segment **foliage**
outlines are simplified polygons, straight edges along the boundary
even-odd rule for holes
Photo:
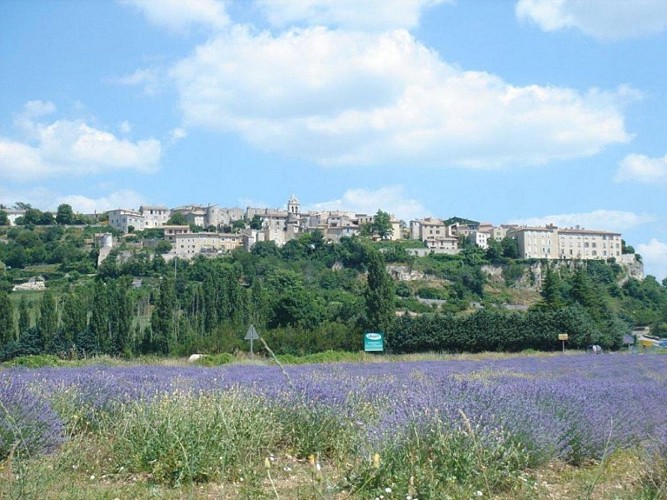
[[[385,268],[384,261],[381,254],[377,250],[369,248],[367,251],[367,264],[368,268],[367,289],[365,294],[367,317],[367,327],[372,331],[378,331],[387,332],[394,319],[394,285],[392,280]]]
[[[186,225],[188,224],[186,219],[182,212],[175,212],[173,213],[172,213],[168,221],[167,222],[168,225]]]
[[[121,414],[120,421],[113,420],[107,423],[116,437],[113,444],[117,467],[123,467],[131,472],[148,473],[157,481],[177,485],[184,483],[228,480],[238,480],[240,471],[248,467],[260,456],[265,456],[277,445],[280,428],[271,423],[271,411],[259,401],[241,397],[233,392],[221,396],[211,395],[192,395],[185,393],[166,394],[147,404],[141,401],[131,405]]]

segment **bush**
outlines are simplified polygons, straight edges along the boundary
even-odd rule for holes
[[[233,355],[229,353],[220,353],[222,354],[210,355],[206,355],[197,360],[196,363],[197,365],[206,366],[218,366],[232,363],[236,360]]]
[[[483,495],[487,498],[493,498],[495,493],[509,489],[517,479],[527,462],[526,453],[511,441],[505,433],[498,429],[478,434],[479,429],[473,428],[464,416],[465,425],[460,428],[450,428],[437,421],[424,425],[413,423],[405,433],[385,445],[373,459],[362,464],[349,473],[347,479],[354,492],[370,498],[386,494],[387,488],[398,498],[471,498]]]
[[[140,401],[130,405],[123,412],[108,423],[108,433],[113,443],[113,453],[117,468],[123,467],[131,472],[151,474],[154,480],[172,485],[187,483],[225,480],[234,481],[243,476],[247,481],[252,469],[262,461],[278,443],[280,430],[273,418],[268,406],[256,397],[244,397],[232,391],[222,395],[197,395],[177,393],[166,395],[152,402]]]
[[[61,359],[54,355],[28,355],[17,357],[4,363],[8,367],[19,366],[29,368],[54,367],[62,365]]]

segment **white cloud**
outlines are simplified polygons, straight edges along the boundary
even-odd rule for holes
[[[216,0],[127,0],[119,0],[120,4],[133,6],[139,9],[146,17],[150,23],[159,26],[163,26],[175,32],[182,32],[196,25],[217,29],[223,28],[229,24],[229,19],[226,13],[224,2]]]
[[[641,254],[644,264],[645,270],[645,274],[650,274],[656,277],[660,281],[665,278],[667,278],[667,243],[658,240],[653,237],[648,244],[638,244],[635,248],[638,253]]]
[[[281,27],[300,23],[360,29],[381,29],[410,28],[418,25],[421,12],[427,8],[444,2],[446,0],[365,0],[361,2],[357,0],[257,0],[256,2],[271,24]]]
[[[161,156],[161,145],[159,141],[151,139],[134,142],[118,138],[112,134],[92,127],[80,120],[57,120],[50,123],[33,121],[35,106],[33,102],[26,104],[26,110],[17,116],[16,124],[25,136],[21,141],[0,136],[0,177],[16,181],[28,181],[60,175],[76,175],[93,174],[123,169],[131,169],[143,172],[152,172],[156,170]],[[47,109],[56,110],[51,103],[52,109],[48,106],[38,107],[42,110]]]
[[[279,35],[253,33],[247,28],[238,27],[205,43],[173,67],[170,73],[178,88],[185,126],[198,126],[239,134],[256,147],[291,157],[299,157],[325,165],[372,165],[377,164],[451,166],[493,168],[508,165],[536,165],[553,161],[594,155],[607,145],[631,140],[624,127],[623,105],[639,94],[625,86],[612,93],[593,89],[585,93],[567,88],[532,85],[516,87],[489,73],[462,70],[447,63],[404,30],[376,34],[335,31],[322,27],[290,30]]]
[[[170,132],[170,137],[173,143],[177,142],[187,137],[187,130],[183,128],[178,127],[173,129]]]
[[[374,190],[361,188],[347,190],[341,198],[328,201],[315,203],[307,207],[308,210],[340,210],[358,213],[373,214],[380,210],[393,214],[398,218],[406,221],[422,217],[428,214],[428,210],[417,200],[407,197],[402,186],[386,186]]]
[[[121,132],[124,134],[129,134],[132,130],[132,125],[127,121],[122,121],[119,127]]]
[[[132,190],[127,189],[113,192],[98,198],[92,198],[82,195],[72,195],[58,196],[56,200],[56,206],[62,203],[70,204],[76,212],[87,213],[102,212],[119,208],[131,208],[138,209],[141,205],[146,203],[145,198],[140,194]]]
[[[38,187],[23,189],[11,190],[0,186],[0,203],[11,207],[17,202],[26,202],[39,209],[55,211],[60,204],[65,203],[70,204],[75,212],[86,213],[102,212],[118,208],[136,208],[147,202],[141,194],[129,189],[115,191],[98,198],[93,198],[79,194],[65,195],[43,187]]]
[[[646,214],[637,214],[632,212],[612,210],[597,210],[592,212],[582,213],[559,214],[512,220],[509,224],[517,224],[531,226],[544,226],[548,224],[553,224],[559,227],[574,227],[578,225],[583,228],[595,230],[618,231],[626,230],[644,224],[654,221],[656,217]]]
[[[105,81],[112,84],[128,86],[142,86],[145,95],[154,96],[162,84],[160,72],[157,68],[140,68],[130,74],[119,77],[109,78]]]
[[[602,40],[617,40],[627,38],[643,37],[659,33],[667,28],[667,2],[661,0],[519,0],[515,7],[516,16],[521,21],[532,21],[545,31],[552,31],[569,28],[577,29],[589,36]]]
[[[620,166],[616,173],[615,178],[617,182],[627,181],[662,185],[667,187],[667,154],[661,158],[650,158],[644,155],[636,154],[632,154],[627,156],[621,161]]]

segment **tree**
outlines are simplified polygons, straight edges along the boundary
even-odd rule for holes
[[[63,225],[70,225],[75,223],[75,217],[71,205],[67,204],[62,204],[58,206],[57,211],[56,218],[55,216],[56,223]]]
[[[387,239],[391,237],[393,233],[390,214],[381,210],[378,210],[374,217],[372,222],[371,227],[373,234],[377,234],[382,240]]]
[[[30,326],[30,312],[28,306],[27,300],[25,295],[22,295],[19,304],[19,320],[18,318],[19,335],[26,331]]]
[[[369,247],[366,251],[367,259],[366,263],[368,271],[367,287],[365,295],[367,322],[367,326],[371,329],[386,332],[394,319],[394,288],[393,281],[390,276],[386,271],[383,256],[376,250]]]
[[[152,350],[157,353],[162,354],[168,354],[171,341],[175,335],[175,319],[177,304],[174,280],[171,278],[161,279],[157,300],[151,318],[152,340]]]
[[[236,220],[232,222],[232,228],[233,232],[238,232],[243,229],[245,229],[246,225],[244,221],[242,220]]]
[[[87,311],[79,293],[70,293],[64,299],[62,319],[62,329],[66,340],[71,344],[87,328]]]
[[[488,249],[487,247],[485,258],[492,263],[497,263],[502,261],[503,253],[503,248],[501,242],[493,238],[488,240]]]
[[[564,305],[562,298],[560,275],[552,270],[550,266],[546,266],[546,271],[545,276],[540,293],[542,300],[540,307],[547,309],[558,309]]]
[[[0,292],[0,347],[16,339],[14,323],[14,307],[7,293]]]
[[[158,241],[155,247],[155,252],[158,254],[164,254],[169,253],[172,249],[172,245],[169,241],[165,240],[161,240],[159,241]]]
[[[55,333],[57,328],[58,320],[56,301],[52,292],[48,288],[42,297],[39,310],[40,314],[37,324],[38,329],[43,343],[46,343]]]
[[[171,215],[171,216],[167,222],[168,225],[187,225],[187,221],[184,215],[180,212],[176,212]]]
[[[263,224],[263,220],[259,215],[255,214],[249,224],[250,229],[258,230],[262,229]]]
[[[5,226],[9,225],[9,219],[6,211],[0,209],[0,226]]]
[[[518,241],[514,238],[509,237],[505,237],[501,242],[503,256],[507,258],[516,259],[520,258],[520,255]]]

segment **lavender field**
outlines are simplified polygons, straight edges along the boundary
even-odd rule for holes
[[[663,459],[667,448],[667,357],[658,355],[610,354],[498,359],[315,365],[289,367],[238,365],[217,368],[160,366],[9,369],[0,372],[0,460],[56,455],[82,436],[101,438],[108,446],[105,473],[147,474],[150,481],[173,486],[194,483],[245,481],[254,484],[256,493],[278,494],[271,478],[271,461],[282,454],[312,463],[312,487],[318,492],[366,497],[381,493],[426,498],[447,494],[458,499],[479,493],[492,496],[516,488],[530,470],[555,461],[576,466],[602,460],[622,450],[631,450],[639,456]],[[321,477],[321,464],[330,463],[337,471],[336,481]]]

